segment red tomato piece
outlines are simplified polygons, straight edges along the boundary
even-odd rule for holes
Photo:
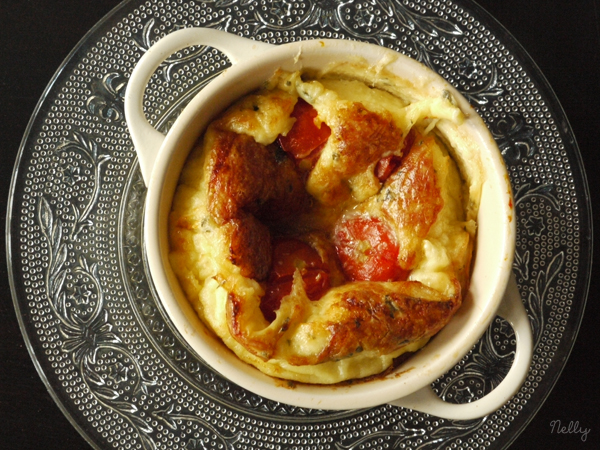
[[[402,156],[392,155],[382,158],[377,164],[375,168],[375,174],[381,183],[384,183],[396,170],[401,164],[404,157],[410,150],[414,143],[415,137],[415,133],[413,129],[411,129],[405,139],[403,145],[403,152]]]
[[[392,156],[385,157],[379,160],[375,168],[375,174],[381,183],[385,182],[389,177],[397,168],[400,164],[401,158],[395,155],[390,155]]]
[[[281,299],[290,293],[292,288],[292,279],[287,279],[279,282],[270,282],[267,287],[265,294],[261,299],[260,308],[266,320],[272,322],[276,317],[276,311],[280,308]]]
[[[291,116],[296,119],[294,124],[286,136],[279,136],[279,143],[285,152],[290,154],[297,160],[306,158],[325,143],[331,134],[330,128],[323,122],[319,128],[314,121],[317,116],[317,112],[310,104],[300,98],[295,106]]]
[[[288,238],[277,240],[273,248],[273,263],[267,285],[265,294],[261,300],[261,310],[265,318],[270,321],[274,320],[282,299],[292,291],[293,277],[296,269],[300,270],[307,296],[311,300],[318,300],[327,290],[330,286],[329,270],[316,250],[309,245],[297,239]]]
[[[388,226],[378,218],[363,216],[358,216],[341,221],[335,229],[335,240],[337,252],[345,274],[351,281],[393,281],[406,279],[408,274],[398,266],[398,260],[399,249],[392,232]]]

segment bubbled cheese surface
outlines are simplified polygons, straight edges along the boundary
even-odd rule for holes
[[[353,80],[346,69],[341,73],[332,72],[315,78],[299,73],[277,73],[267,88],[239,100],[219,117],[192,151],[182,172],[170,215],[170,261],[186,295],[202,320],[239,358],[271,376],[307,383],[329,384],[379,374],[392,367],[394,359],[404,353],[418,351],[431,337],[431,333],[422,333],[401,344],[398,339],[381,339],[381,345],[371,343],[363,330],[353,326],[360,318],[364,331],[382,317],[392,316],[389,334],[414,316],[408,305],[415,296],[434,307],[444,302],[453,303],[453,313],[467,288],[472,254],[479,185],[465,168],[472,156],[457,155],[466,144],[450,141],[437,129],[440,122],[451,128],[462,121],[462,113],[448,97],[412,99],[400,96],[393,90],[366,84],[364,70]],[[302,280],[296,272],[291,293],[283,299],[274,321],[266,321],[259,307],[265,292],[265,282],[243,275],[241,267],[231,255],[231,235],[223,220],[213,213],[209,192],[215,167],[210,155],[215,134],[227,132],[248,136],[261,145],[268,146],[290,131],[295,121],[291,114],[300,98],[317,110],[316,124],[326,123],[333,131],[313,166],[304,173],[305,187],[311,199],[311,208],[278,224],[289,228],[285,233],[292,235],[315,231],[331,236],[333,227],[342,217],[360,214],[384,218],[394,229],[401,251],[411,263],[408,279],[401,283],[339,280],[319,301],[309,301]],[[340,167],[340,148],[345,148],[335,139],[336,130],[347,126],[348,116],[339,112],[352,110],[358,103],[365,110],[386,118],[406,137],[412,129],[418,132],[435,176],[434,183],[442,200],[434,221],[423,236],[418,233],[401,211],[401,186],[407,182],[400,173],[384,183],[374,175],[375,164],[367,161],[358,170],[351,161]],[[380,313],[350,310],[347,303],[360,300],[364,305],[377,299],[395,299],[389,311]],[[402,141],[379,157],[402,153]],[[445,323],[450,318],[432,311],[432,324],[437,313]],[[437,326],[426,324],[435,331]]]

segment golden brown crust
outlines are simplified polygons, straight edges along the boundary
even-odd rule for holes
[[[286,217],[305,208],[308,203],[308,197],[299,173],[291,159],[274,146],[265,146],[258,143],[250,136],[227,131],[215,126],[208,135],[205,146],[210,153],[209,162],[208,211],[217,223],[223,227],[223,231],[229,242],[229,260],[241,269],[242,276],[260,281],[266,279],[271,263],[271,234],[268,227],[255,217],[256,216],[272,221]]]
[[[435,334],[447,323],[461,304],[460,293],[449,299],[441,298],[439,293],[417,282],[398,282],[388,283],[366,282],[351,283],[348,288],[341,290],[327,310],[321,313],[323,319],[317,325],[326,329],[330,336],[328,344],[319,354],[307,356],[297,356],[290,358],[290,363],[297,365],[316,364],[343,359],[361,351],[375,351],[381,354],[391,353],[406,344]]]
[[[415,253],[421,241],[428,233],[444,204],[437,181],[433,159],[432,148],[436,141],[432,136],[424,137],[419,135],[415,138],[415,143],[403,160],[401,168],[392,175],[382,190],[380,196],[382,200],[382,209],[390,220],[400,232],[401,239],[399,261],[403,269],[408,270],[412,269],[415,257]]]
[[[181,270],[180,278],[195,270],[200,274],[190,298],[199,298],[199,312],[219,337],[243,360],[271,375],[310,382],[331,383],[382,372],[404,351],[415,351],[447,324],[461,304],[462,293],[467,285],[473,240],[464,227],[459,176],[454,174],[448,189],[446,153],[432,136],[405,139],[401,130],[402,110],[372,112],[364,106],[371,103],[329,97],[333,103],[319,110],[320,119],[332,129],[329,139],[318,152],[314,167],[301,173],[302,165],[280,149],[275,140],[287,132],[295,96],[275,91],[246,97],[209,126],[204,136],[200,190],[195,202],[181,202],[186,212],[173,218],[171,236],[177,250],[205,252],[204,256]],[[385,278],[393,281],[350,281],[346,261],[341,259],[334,235],[337,225],[347,218],[361,215],[385,222],[400,252],[389,259],[404,275]],[[288,238],[303,241],[318,253],[329,281],[323,286],[303,272],[308,261],[292,253],[289,261],[273,253],[273,242]],[[383,178],[374,172],[379,160],[393,155],[395,165]],[[360,233],[353,238],[358,248],[381,248]],[[324,290],[313,298],[315,283]],[[274,318],[262,310],[271,305]],[[292,274],[277,271],[290,265]],[[185,265],[189,259],[176,255]],[[186,173],[188,182],[195,175]],[[310,380],[314,372],[319,379]]]
[[[431,337],[447,324],[461,304],[460,285],[456,285],[456,295],[451,298],[445,298],[438,292],[418,282],[402,281],[389,283],[367,282],[355,282],[330,290],[318,315],[302,326],[310,329],[310,334],[325,336],[322,347],[314,354],[299,354],[289,351],[286,360],[294,366],[313,365],[346,358],[363,351],[380,354],[389,354],[411,342]],[[307,307],[305,302],[290,299],[291,308],[285,320],[280,325],[268,327],[256,332],[252,330],[253,324],[251,307],[244,298],[230,292],[227,301],[227,320],[232,336],[249,351],[264,360],[274,357],[279,341],[288,330],[303,320]]]
[[[232,263],[240,268],[242,276],[260,281],[266,278],[271,266],[271,235],[269,230],[266,226],[253,216],[249,214],[244,214],[239,217],[233,218],[227,221],[223,226],[223,230],[230,244],[229,250],[230,254],[229,258]]]
[[[344,178],[348,178],[362,172],[378,160],[385,154],[391,154],[401,148],[402,142],[402,132],[395,124],[392,117],[389,113],[376,113],[369,111],[359,102],[355,102],[340,110],[340,124],[332,129],[332,134],[337,144],[337,154],[335,158],[335,169]]]
[[[349,179],[367,170],[383,156],[395,153],[399,155],[403,145],[403,139],[402,130],[396,126],[392,116],[386,112],[377,113],[369,111],[359,102],[351,102],[340,107],[339,116],[335,124],[331,124],[332,131],[330,141],[331,161],[322,162],[318,161],[308,180],[309,186],[309,192],[325,205],[332,206],[348,199],[353,194],[348,184]]]
[[[304,208],[306,194],[299,174],[290,159],[278,157],[275,149],[256,143],[253,138],[214,127],[211,138],[210,153],[209,211],[222,226],[230,243],[230,261],[241,269],[242,276],[259,280],[266,279],[271,262],[271,238],[269,229],[256,217],[268,211],[271,217],[287,217]],[[357,352],[367,351],[388,354],[408,343],[434,335],[445,325],[460,305],[460,285],[456,282],[455,297],[447,298],[420,283],[399,281],[390,283],[360,282],[347,284],[330,294],[335,297],[311,324],[329,336],[327,342],[318,353],[310,355],[288,354],[288,362],[293,365],[312,365],[346,358]],[[417,135],[413,145],[403,159],[401,168],[391,175],[381,192],[383,213],[401,234],[399,262],[403,269],[411,269],[420,243],[430,230],[444,204],[435,172],[432,148],[436,139]],[[341,111],[344,119],[334,131],[338,152],[334,166],[337,174],[347,178],[363,171],[386,154],[396,151],[401,141],[401,132],[393,123],[391,117],[367,111],[359,102]],[[251,353],[266,360],[274,356],[279,340],[293,322],[297,322],[305,309],[301,301],[296,301],[283,327],[254,331],[252,307],[242,296],[229,292],[227,304],[227,320],[231,335]],[[314,232],[303,237],[319,250],[322,257],[330,262],[334,259],[334,247]],[[340,270],[336,284],[344,284]]]
[[[273,146],[265,146],[258,143],[250,136],[213,127],[206,145],[210,152],[209,171],[210,175],[208,195],[209,211],[219,224],[238,216],[243,211],[272,219],[295,213],[306,206],[308,199],[301,177],[292,160]]]

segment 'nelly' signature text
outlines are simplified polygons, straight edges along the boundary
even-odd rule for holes
[[[588,433],[590,432],[590,428],[580,428],[579,421],[570,421],[568,425],[563,425],[560,420],[554,420],[550,422],[551,433],[564,434],[580,434],[581,440],[585,442],[587,438]]]

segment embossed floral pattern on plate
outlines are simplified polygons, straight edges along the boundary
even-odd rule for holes
[[[551,386],[574,335],[582,313],[581,298],[589,276],[589,206],[579,186],[582,178],[575,145],[561,111],[553,111],[543,79],[538,78],[532,64],[512,51],[502,34],[471,1],[325,0],[207,0],[203,3],[148,0],[132,2],[114,12],[84,43],[52,86],[23,146],[12,194],[10,248],[15,264],[12,275],[27,338],[57,398],[97,448],[186,449],[333,448],[337,449],[382,448],[501,448],[521,429]],[[443,75],[463,93],[488,124],[508,165],[515,197],[515,219],[519,229],[514,270],[532,325],[536,347],[530,374],[520,392],[496,414],[468,422],[449,421],[386,405],[368,410],[336,412],[296,408],[254,396],[218,375],[191,351],[172,328],[155,294],[145,263],[141,229],[145,190],[123,116],[123,96],[132,67],[151,44],[170,31],[189,26],[213,27],[277,44],[301,39],[330,38],[358,39],[387,46],[409,55]],[[165,133],[188,101],[230,63],[214,48],[188,48],[171,56],[150,80],[144,106],[150,122]],[[499,383],[513,360],[513,331],[506,322],[497,317],[483,337],[457,366],[434,383],[434,389],[447,401],[462,403],[481,397]]]

